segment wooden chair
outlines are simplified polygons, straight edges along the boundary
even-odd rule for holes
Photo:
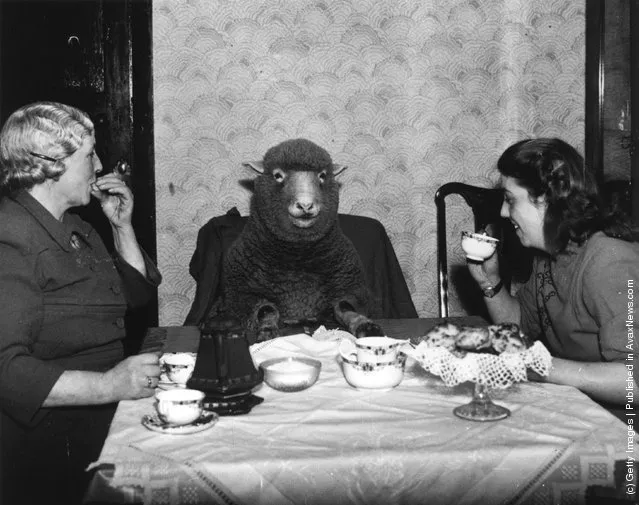
[[[458,182],[450,182],[443,185],[437,190],[435,197],[437,228],[437,279],[440,317],[448,317],[449,311],[448,293],[449,279],[447,250],[446,217],[446,197],[452,194],[460,195],[471,209],[474,217],[474,227],[475,231],[485,230],[490,224],[492,233],[501,239],[500,248],[500,253],[508,258],[508,261],[500,261],[500,268],[506,285],[509,286],[512,279],[525,279],[530,273],[531,255],[519,242],[510,223],[499,216],[503,200],[502,190],[474,186]]]

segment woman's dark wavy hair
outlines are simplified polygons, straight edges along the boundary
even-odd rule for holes
[[[626,216],[618,212],[610,212],[605,209],[593,174],[587,169],[583,158],[574,147],[557,138],[539,138],[519,141],[508,148],[499,159],[497,167],[501,175],[511,177],[527,190],[531,199],[535,200],[543,196],[547,204],[544,222],[544,237],[551,255],[563,252],[571,241],[581,245],[595,232],[602,231],[607,235],[629,241],[633,241],[632,231]]]

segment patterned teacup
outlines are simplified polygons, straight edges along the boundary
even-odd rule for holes
[[[402,343],[394,339],[384,336],[374,336],[370,337],[361,337],[355,341],[357,358],[357,362],[361,364],[366,363],[374,364],[394,362],[397,359],[399,348]]]
[[[163,363],[168,379],[172,382],[181,385],[185,385],[190,378],[193,372],[195,364],[195,359],[190,353],[173,353],[163,355]]]
[[[463,230],[461,245],[468,259],[481,262],[492,256],[500,240],[483,233],[471,233]]]
[[[201,416],[203,409],[203,402],[205,395],[202,391],[191,389],[173,389],[160,391],[156,393],[156,409],[160,417],[165,423],[175,425],[182,425],[189,424],[197,420]]]

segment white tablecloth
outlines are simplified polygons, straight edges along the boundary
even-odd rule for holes
[[[587,485],[613,486],[613,460],[626,458],[627,431],[624,424],[574,388],[526,382],[492,394],[494,401],[511,409],[512,416],[502,421],[483,423],[461,420],[452,414],[453,407],[469,401],[473,390],[470,384],[449,388],[409,359],[404,380],[397,388],[386,392],[355,390],[344,381],[338,357],[338,340],[326,334],[327,340],[318,340],[305,335],[285,336],[251,350],[257,363],[269,358],[292,355],[313,357],[323,362],[318,382],[310,389],[295,393],[278,392],[263,384],[254,392],[265,399],[248,415],[223,417],[209,430],[189,435],[166,435],[148,431],[140,423],[142,416],[153,412],[153,399],[121,402],[97,465],[116,465],[109,485],[118,491],[118,500],[141,500],[146,504],[214,503],[256,505],[295,504],[431,504],[582,503]],[[99,485],[92,492],[101,493]],[[88,496],[95,500],[105,496]]]

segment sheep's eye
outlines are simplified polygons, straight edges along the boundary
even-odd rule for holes
[[[283,180],[285,179],[285,175],[283,171],[278,169],[275,169],[272,174],[275,181],[279,183],[284,181]]]
[[[324,171],[323,171],[318,174],[319,181],[323,183],[327,178],[327,173]]]

